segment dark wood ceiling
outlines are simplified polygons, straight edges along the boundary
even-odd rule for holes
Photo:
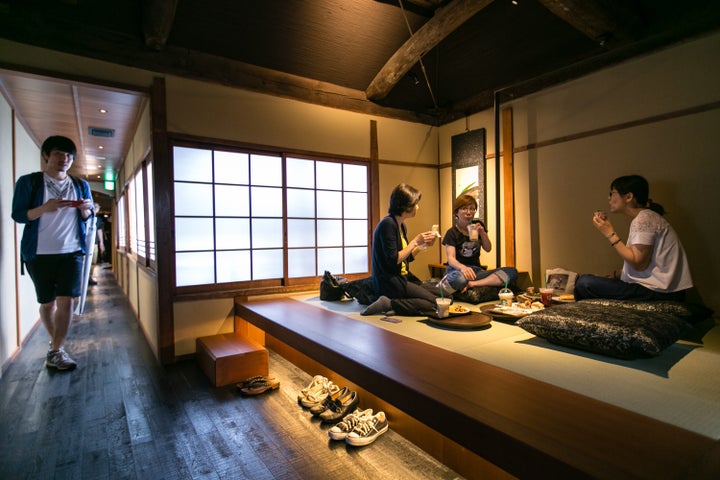
[[[709,0],[243,0],[190,1],[168,0],[0,0],[0,38],[164,73],[194,78],[354,111],[440,125],[491,107],[496,94],[513,99],[598,69],[720,28],[720,2]]]

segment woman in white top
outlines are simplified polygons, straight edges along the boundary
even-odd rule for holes
[[[620,239],[604,212],[596,212],[593,217],[593,224],[608,240],[611,246],[623,260],[623,268],[619,278],[588,275],[582,275],[575,284],[575,299],[596,298],[647,300],[683,300],[686,290],[693,286],[692,280],[685,252],[677,235],[672,227],[663,217],[665,212],[663,207],[649,199],[649,187],[646,179],[636,174],[617,178],[611,184],[609,198],[610,213],[622,213],[631,219],[628,238],[626,242]]]

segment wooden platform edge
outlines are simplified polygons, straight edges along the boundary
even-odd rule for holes
[[[258,327],[272,337],[334,371],[435,430],[453,442],[515,476],[526,477],[541,471],[556,478],[653,478],[682,477],[692,472],[699,478],[704,478],[706,471],[701,465],[712,465],[717,461],[718,453],[714,440],[674,426],[466,357],[422,343],[293,299],[279,298],[265,300],[236,302],[236,316]],[[348,351],[347,336],[356,337],[367,335],[395,345],[394,351]],[[483,391],[454,391],[453,383],[464,377],[483,382]],[[449,369],[446,375],[439,376],[434,365],[422,363],[445,361],[461,370],[460,374]],[[465,476],[463,470],[439,457],[438,459]],[[492,393],[502,396],[502,402],[493,401]],[[334,329],[322,328],[328,322],[335,322]],[[346,333],[339,336],[325,330]],[[420,355],[414,361],[407,354]]]

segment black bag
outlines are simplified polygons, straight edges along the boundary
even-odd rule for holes
[[[333,276],[329,271],[325,271],[320,283],[320,299],[326,301],[338,301],[347,298],[352,298],[345,291],[342,285],[348,282],[346,278]]]

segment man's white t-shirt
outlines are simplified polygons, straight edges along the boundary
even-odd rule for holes
[[[71,253],[82,250],[78,232],[78,211],[75,207],[60,208],[54,212],[43,214],[39,219],[37,254],[56,254]],[[69,188],[63,188],[62,198],[68,200],[78,200],[72,179],[68,175],[67,180],[70,184]],[[52,192],[48,182],[49,177],[44,173],[43,177],[44,193],[44,202],[55,196],[56,189]]]

